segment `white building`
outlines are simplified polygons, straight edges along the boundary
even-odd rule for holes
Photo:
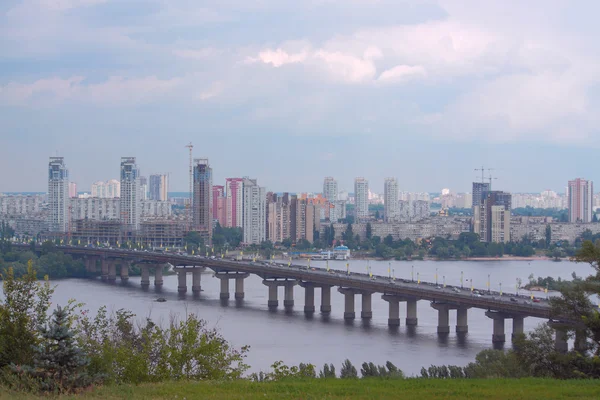
[[[332,223],[335,223],[342,219],[346,219],[346,202],[342,200],[338,200],[338,201],[331,202],[329,207],[329,218]]]
[[[48,209],[49,207],[48,222],[49,230],[53,232],[66,232],[68,227],[69,188],[69,175],[63,157],[50,157],[49,166],[48,191]]]
[[[41,195],[6,195],[0,194],[0,215],[13,216],[25,216],[32,217],[41,213],[43,204],[45,200],[45,196]]]
[[[578,178],[568,182],[568,198],[569,218],[569,222],[580,222],[587,223],[592,221],[593,201],[593,182],[583,179]]]
[[[74,182],[69,182],[69,197],[72,198],[77,197],[77,184]]]
[[[398,183],[396,178],[386,178],[384,184],[384,214],[386,222],[392,222],[398,219],[399,204],[398,203]]]
[[[82,219],[93,220],[116,220],[120,219],[120,198],[114,198],[82,197],[71,199],[72,210],[71,211],[71,216],[72,220],[78,220]]]
[[[356,220],[367,219],[369,215],[368,207],[369,203],[369,189],[368,180],[362,177],[355,178],[354,187],[355,209]]]
[[[105,182],[101,181],[95,182],[91,187],[91,197],[108,198],[120,198],[120,189],[121,185],[119,181],[114,179]]]
[[[120,207],[120,218],[122,225],[133,231],[139,229],[141,210],[141,192],[139,182],[139,170],[137,166],[135,157],[122,157],[121,160],[120,190],[121,188]]]
[[[266,188],[258,186],[256,179],[243,178],[243,242],[246,244],[259,244],[266,240]]]
[[[327,177],[324,179],[323,190],[323,196],[328,200],[331,202],[334,202],[338,200],[338,185],[336,180],[332,177]]]

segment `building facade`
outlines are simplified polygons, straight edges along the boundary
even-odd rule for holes
[[[135,157],[121,157],[120,187],[121,195],[119,200],[120,206],[120,219],[123,229],[130,232],[139,230],[141,211],[141,195],[139,170],[137,166]]]
[[[195,159],[193,173],[193,201],[192,205],[193,211],[193,229],[202,235],[210,242],[212,234],[212,168],[210,167],[208,159]]]
[[[338,200],[338,184],[336,180],[332,177],[327,177],[324,179],[323,188],[323,196],[328,200],[331,202],[334,202]]]
[[[212,216],[213,220],[218,222],[222,227],[226,227],[226,204],[225,187],[221,185],[214,185],[212,188]]]
[[[168,175],[164,174],[154,174],[149,176],[149,181],[148,200],[164,201],[168,201]]]
[[[359,177],[355,178],[354,185],[355,207],[355,214],[357,220],[361,220],[368,219],[369,215],[368,204],[369,206],[369,186],[368,182],[365,178]]]
[[[258,185],[256,179],[243,178],[243,242],[246,244],[259,244],[266,240],[266,192],[265,188]]]
[[[569,222],[576,223],[574,222],[587,223],[592,222],[593,204],[593,182],[584,179],[578,178],[568,182],[568,198]]]
[[[291,223],[290,218],[290,197],[289,193],[284,193],[280,195],[273,193],[269,193],[267,197],[267,239],[273,243],[279,243],[291,237],[290,230]]]
[[[384,218],[386,222],[393,222],[398,220],[398,216],[399,198],[398,196],[399,192],[398,183],[396,178],[386,178],[384,184]]]
[[[50,157],[49,164],[48,187],[48,224],[50,232],[66,232],[68,228],[69,218],[68,214],[69,202],[69,174],[63,157]]]
[[[226,216],[226,227],[242,227],[243,223],[243,178],[227,178],[225,191],[226,193],[226,208],[225,212]]]
[[[113,179],[110,180],[105,182],[101,181],[95,182],[91,187],[91,196],[101,198],[120,198],[120,181]]]

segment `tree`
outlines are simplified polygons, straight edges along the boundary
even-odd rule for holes
[[[59,306],[53,313],[53,318],[49,326],[40,328],[41,338],[41,344],[35,349],[34,367],[24,368],[25,371],[34,377],[39,379],[42,385],[42,390],[50,392],[67,392],[77,388],[89,386],[93,380],[85,370],[88,365],[89,361],[81,349],[76,346],[74,335],[69,326],[69,314]]]
[[[379,220],[380,218],[380,214],[379,210],[376,210],[375,217],[376,220]]]
[[[350,361],[351,360],[347,359],[343,362],[341,370],[340,375],[341,379],[345,379],[358,378],[358,374],[356,369]]]
[[[372,227],[370,223],[367,223],[366,228],[366,237],[367,239],[371,239],[372,235]]]
[[[546,248],[549,248],[550,244],[551,244],[552,232],[551,226],[549,224],[546,226],[545,233]]]

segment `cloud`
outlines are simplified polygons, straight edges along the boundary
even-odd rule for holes
[[[26,84],[12,82],[0,87],[0,105],[11,106],[22,106],[31,104],[45,106],[56,106],[68,102],[85,102],[97,105],[110,106],[133,105],[148,103],[154,100],[159,96],[169,92],[181,83],[181,78],[160,79],[155,76],[151,76],[139,78],[127,78],[120,76],[112,76],[102,83],[86,83],[83,76],[75,76],[67,78],[54,78],[42,79]]]
[[[404,82],[417,77],[422,77],[426,76],[426,72],[424,68],[420,66],[415,66],[399,65],[387,70],[386,70],[381,73],[377,79],[378,82],[389,83],[397,83]]]
[[[248,57],[246,60],[247,63],[252,63],[261,62],[266,64],[270,64],[274,67],[277,68],[287,64],[291,64],[298,63],[302,62],[306,60],[308,56],[306,52],[302,52],[294,54],[291,54],[285,51],[280,48],[275,50],[267,49],[260,52],[256,58]]]

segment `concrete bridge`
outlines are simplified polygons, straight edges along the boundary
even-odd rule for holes
[[[331,293],[333,286],[345,297],[344,320],[356,319],[355,300],[359,294],[361,302],[360,318],[367,320],[372,318],[372,295],[378,293],[389,305],[388,326],[395,327],[400,325],[400,304],[406,304],[405,324],[410,327],[418,325],[417,300],[429,300],[431,307],[438,311],[437,333],[444,334],[450,333],[449,312],[456,311],[457,315],[456,334],[468,333],[468,309],[473,308],[484,309],[493,323],[492,341],[497,344],[506,342],[505,319],[512,319],[512,337],[523,333],[524,317],[535,317],[551,320],[557,327],[573,325],[571,321],[553,318],[550,305],[545,298],[533,303],[528,297],[478,290],[479,294],[472,290],[449,286],[442,287],[428,282],[420,282],[359,273],[295,265],[286,262],[238,260],[232,259],[135,250],[66,246],[57,246],[58,250],[85,261],[88,272],[96,272],[100,269],[101,279],[108,282],[116,282],[118,269],[120,280],[127,281],[130,264],[141,268],[141,287],[150,287],[150,272],[154,273],[154,285],[160,288],[163,284],[163,267],[167,264],[172,265],[178,276],[178,292],[187,293],[187,273],[192,274],[192,292],[197,293],[201,292],[201,273],[207,268],[212,270],[216,278],[221,280],[220,289],[220,299],[226,300],[230,298],[230,281],[235,281],[234,298],[241,301],[244,297],[244,279],[253,274],[260,276],[269,293],[267,307],[272,310],[279,308],[278,287],[284,286],[283,307],[290,311],[294,306],[294,289],[297,285],[304,289],[305,300],[304,311],[309,316],[315,312],[315,289],[321,290],[320,314],[331,313]],[[556,335],[556,347],[563,351],[568,348],[566,334],[559,329]],[[30,248],[29,245],[14,245],[18,248]]]

